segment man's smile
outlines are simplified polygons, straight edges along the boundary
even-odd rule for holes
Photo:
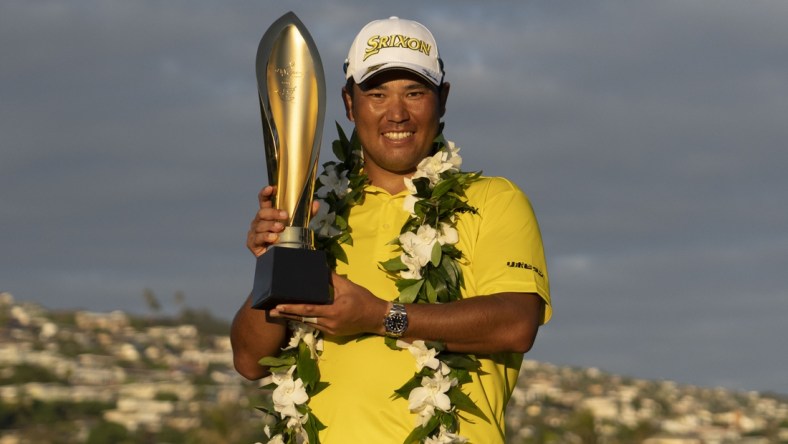
[[[387,139],[396,140],[400,140],[404,139],[413,135],[413,132],[405,131],[402,131],[398,132],[389,132],[383,133],[383,136],[387,138]]]

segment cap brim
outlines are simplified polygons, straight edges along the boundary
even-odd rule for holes
[[[353,77],[357,84],[361,84],[366,82],[380,74],[396,70],[401,70],[410,72],[417,75],[425,80],[429,83],[435,86],[439,86],[443,82],[428,73],[427,74],[421,65],[404,63],[405,62],[400,62],[396,63],[389,63],[381,65],[381,67],[367,72],[359,78]]]

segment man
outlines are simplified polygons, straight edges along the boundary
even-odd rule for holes
[[[287,320],[305,321],[324,333],[325,348],[319,362],[322,380],[330,385],[310,400],[310,408],[327,427],[320,435],[321,443],[401,443],[415,426],[416,417],[408,412],[408,401],[390,395],[414,374],[413,359],[407,351],[390,350],[384,343],[388,324],[383,321],[404,307],[408,328],[393,335],[407,341],[422,340],[443,342],[448,351],[475,354],[482,364],[482,371],[462,388],[491,421],[464,415],[459,433],[474,443],[504,442],[504,410],[517,379],[522,357],[532,346],[538,329],[551,315],[548,277],[539,229],[528,200],[514,184],[502,178],[483,178],[473,183],[466,192],[468,203],[479,211],[475,214],[465,213],[457,216],[458,247],[465,257],[461,264],[465,285],[462,300],[444,304],[391,304],[398,294],[393,280],[377,265],[399,254],[396,245],[390,245],[409,215],[402,207],[408,192],[404,179],[413,176],[420,161],[431,154],[433,140],[438,136],[450,88],[431,32],[418,23],[394,17],[369,23],[355,38],[346,61],[346,86],[341,90],[348,119],[354,123],[363,150],[364,170],[369,179],[363,203],[351,209],[349,220],[354,244],[344,246],[349,263],[340,263],[332,277],[334,300],[329,306],[282,304],[266,312],[251,309],[248,299],[233,321],[232,338],[236,370],[248,379],[259,379],[268,373],[258,362],[262,356],[276,356],[288,340]],[[259,194],[260,208],[248,232],[247,246],[257,257],[275,242],[288,214],[271,206],[272,187],[264,187]],[[361,334],[374,337],[356,341]]]

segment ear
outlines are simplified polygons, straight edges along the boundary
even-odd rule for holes
[[[439,98],[440,102],[439,103],[440,117],[443,117],[446,111],[446,104],[450,89],[450,82],[444,82],[439,90]]]
[[[347,87],[342,87],[342,99],[345,107],[346,115],[349,121],[354,122],[352,107],[353,103],[353,97],[352,93],[347,90]]]

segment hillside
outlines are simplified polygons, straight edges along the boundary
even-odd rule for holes
[[[176,317],[135,317],[122,312],[101,313],[49,311],[35,304],[17,303],[9,293],[0,293],[0,444],[53,443],[252,443],[262,440],[263,417],[254,407],[263,395],[255,384],[245,381],[233,371],[227,323],[212,317],[209,313],[185,309]],[[680,385],[667,381],[639,380],[613,375],[594,369],[577,369],[526,360],[507,412],[508,443],[761,443],[788,442],[788,400],[769,395]]]

